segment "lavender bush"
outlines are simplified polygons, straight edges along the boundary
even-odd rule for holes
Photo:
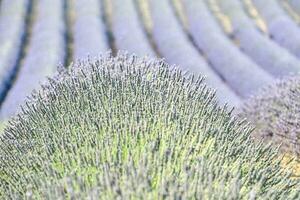
[[[240,51],[226,36],[221,30],[203,1],[183,0],[189,23],[189,30],[197,45],[205,54],[212,65],[233,89],[242,97],[247,97],[252,94],[258,89],[263,86],[273,82],[273,78]]]
[[[0,114],[2,119],[10,117],[19,109],[19,105],[26,99],[26,97],[32,90],[37,88],[40,82],[45,80],[45,77],[54,73],[58,64],[64,61],[65,51],[65,40],[64,36],[65,32],[65,26],[63,18],[63,11],[64,5],[62,0],[44,0],[42,1],[38,1],[36,5],[36,10],[35,23],[32,28],[32,32],[29,45],[28,50],[21,66],[15,82],[2,105]]]
[[[166,60],[170,63],[176,64],[184,68],[181,70],[189,71],[193,73],[201,73],[207,77],[206,81],[209,85],[214,86],[218,90],[217,95],[221,102],[229,102],[233,105],[238,105],[240,100],[230,87],[229,88],[226,84],[210,66],[206,62],[193,45],[176,19],[175,15],[170,5],[170,1],[152,0],[148,2],[149,4],[153,27],[152,28],[152,35],[156,45],[159,51]]]
[[[275,40],[281,45],[286,48],[300,59],[300,30],[296,23],[290,18],[278,4],[277,0],[268,0],[264,1],[258,0],[252,0],[259,12],[267,23],[269,32],[271,36]]]
[[[218,4],[220,7],[222,12],[227,15],[230,19],[233,27],[233,36],[239,41],[239,45],[241,49],[259,65],[264,69],[270,73],[275,77],[280,78],[288,75],[295,74],[299,73],[300,69],[300,61],[293,55],[285,49],[269,38],[264,35],[260,32],[247,14],[243,7],[242,3],[238,0],[228,0],[224,1],[218,0]]]
[[[281,148],[283,152],[296,153],[299,157],[300,153],[300,124],[299,120],[300,118],[299,114],[300,102],[299,103],[300,95],[300,82],[299,77],[296,76],[285,79],[279,81],[275,84],[264,89],[259,95],[255,96],[248,100],[243,108],[241,116],[246,118],[255,125],[254,137],[261,139],[267,142],[271,142],[276,145],[281,144]]]
[[[203,78],[193,76],[185,77],[179,70],[172,71],[167,64],[161,61],[146,60],[122,54],[117,57],[103,57],[96,61],[76,63],[71,69],[56,76],[26,103],[22,112],[12,120],[0,139],[0,198],[19,199],[188,199],[295,199],[299,198],[300,181],[293,178],[280,165],[275,149],[253,143],[249,138],[251,128],[244,123],[235,119],[223,108],[217,106],[213,92],[202,83]]]
[[[29,0],[10,1],[12,0],[2,0],[0,8],[0,69],[0,102],[2,102],[10,84],[11,84],[12,78],[15,74],[17,69],[18,60],[19,60],[22,48],[22,43],[23,43],[26,30],[26,17],[28,13],[29,9]]]
[[[148,55],[154,58],[156,55],[148,40],[145,32],[144,31],[136,9],[134,0],[111,0],[113,1],[108,1],[111,5],[112,9],[111,18],[111,22],[112,30],[116,47],[120,50],[125,50],[129,52],[134,53],[140,56]]]

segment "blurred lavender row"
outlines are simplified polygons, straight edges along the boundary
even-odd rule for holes
[[[170,64],[174,64],[179,65],[184,68],[181,70],[187,71],[198,74],[205,75],[207,83],[217,89],[217,95],[220,102],[229,102],[233,105],[238,106],[240,102],[239,98],[216,73],[210,67],[192,44],[177,20],[175,14],[172,10],[169,0],[150,0],[149,4],[153,24],[152,33],[153,38],[160,52],[166,59]]]
[[[225,14],[230,18],[233,29],[233,34],[235,38],[239,41],[240,48],[248,55],[259,65],[275,77],[282,77],[288,75],[294,74],[300,72],[300,61],[286,49],[280,46],[275,42],[258,30],[254,23],[246,13],[241,2],[238,0],[225,0],[227,1],[218,0],[219,6],[221,7],[221,11]]]
[[[252,0],[257,9],[262,16],[266,22],[271,37],[281,45],[286,48],[300,59],[300,29],[297,25],[285,12],[282,7],[278,4],[277,0]]]
[[[184,0],[184,6],[189,22],[189,30],[198,46],[207,56],[212,65],[221,75],[232,88],[241,96],[245,98],[255,93],[260,88],[274,81],[272,77],[241,52],[226,36],[222,31],[207,8],[204,1]]]
[[[35,19],[27,52],[17,76],[16,81],[7,96],[2,106],[0,115],[2,119],[12,116],[15,113],[20,109],[20,105],[26,98],[26,96],[30,94],[33,89],[37,89],[40,82],[44,81],[46,76],[52,75],[56,70],[58,64],[63,62],[65,58],[65,27],[63,11],[64,7],[64,2],[60,0],[37,0],[34,8],[35,15]]]
[[[70,0],[68,5],[70,6],[71,12],[71,17],[73,22],[72,26],[73,40],[73,57],[75,60],[85,58],[88,56],[95,57],[102,53],[106,52],[109,48],[109,46],[106,34],[106,29],[102,20],[103,10],[102,6],[103,1],[97,0]]]
[[[108,2],[110,2],[112,7],[111,21],[112,29],[116,46],[120,50],[125,50],[130,53],[134,53],[139,56],[143,56],[147,55],[153,57],[157,56],[156,55],[148,40],[145,32],[141,23],[142,23],[139,18],[137,10],[134,4],[134,0],[112,0]]]
[[[0,102],[2,102],[9,87],[11,83],[12,79],[15,74],[17,70],[18,61],[21,55],[22,47],[26,30],[26,19],[29,9],[30,4],[29,0],[20,0],[16,1],[10,0],[2,0],[0,7]]]
[[[299,14],[300,16],[300,0],[287,0],[287,1],[291,6],[293,9],[294,10],[298,13],[296,14]]]

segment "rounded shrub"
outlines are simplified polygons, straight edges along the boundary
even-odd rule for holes
[[[299,156],[300,154],[300,81],[299,77],[293,76],[278,81],[274,84],[265,88],[257,95],[247,101],[242,109],[241,115],[251,122],[256,127],[253,133],[253,136],[266,142],[270,142],[276,145],[280,145],[281,151],[295,154]]]
[[[279,199],[283,197],[293,199],[299,198],[299,180],[293,179],[288,171],[280,167],[276,149],[252,142],[250,138],[251,129],[246,123],[236,120],[226,106],[218,107],[213,91],[205,86],[202,78],[183,74],[177,69],[169,67],[164,61],[158,60],[141,59],[121,53],[116,58],[110,55],[101,57],[96,61],[85,60],[74,64],[70,70],[61,72],[50,80],[25,103],[20,113],[11,121],[1,136],[0,147],[0,192],[3,198],[61,199],[176,199]]]

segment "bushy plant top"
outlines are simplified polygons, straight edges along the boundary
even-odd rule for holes
[[[251,130],[248,125],[233,118],[226,107],[218,107],[213,91],[205,86],[201,77],[185,76],[178,70],[172,69],[163,61],[141,59],[120,53],[117,57],[109,56],[102,57],[95,61],[82,61],[71,66],[71,70],[61,72],[39,91],[33,94],[31,99],[26,102],[21,112],[11,122],[0,139],[0,192],[3,198],[64,199],[79,199],[88,198],[113,199],[262,199],[299,198],[299,181],[291,178],[288,172],[280,167],[280,161],[276,159],[277,153],[275,149],[254,143],[249,138]]]
[[[270,86],[261,91],[258,95],[253,97],[249,100],[247,102],[243,108],[242,116],[245,117],[257,127],[252,135],[267,142],[271,142],[276,145],[281,145],[282,152],[296,153],[298,156],[300,152],[300,90],[300,78],[295,76],[278,81],[277,83]]]

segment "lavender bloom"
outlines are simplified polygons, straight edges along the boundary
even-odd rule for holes
[[[228,0],[224,1],[220,0],[218,2],[221,9],[230,19],[233,27],[233,34],[235,38],[239,41],[239,45],[242,50],[248,55],[259,65],[274,76],[277,77],[281,77],[292,74],[299,73],[300,69],[300,61],[293,55],[284,48],[280,46],[275,42],[269,38],[265,36],[259,31],[246,13],[244,9],[242,4],[237,0]]]
[[[139,21],[139,17],[136,9],[133,0],[113,0],[108,2],[112,5],[111,21],[112,31],[114,36],[114,40],[117,48],[121,50],[125,50],[129,52],[134,53],[140,56],[148,55],[154,58],[155,54],[147,38],[142,26],[141,22]]]
[[[286,48],[300,59],[300,30],[296,23],[289,17],[279,5],[276,0],[267,0],[263,1],[259,0],[252,0],[254,4],[266,22],[271,36],[276,41],[281,45]]]
[[[11,82],[12,77],[15,73],[20,55],[22,48],[23,37],[25,33],[26,28],[25,27],[26,15],[28,14],[29,6],[29,0],[20,0],[16,1],[8,0],[2,0],[0,8],[0,69],[0,101],[2,101],[6,92]]]
[[[204,2],[202,1],[185,0],[184,3],[189,22],[189,30],[197,45],[207,56],[212,65],[221,75],[232,88],[242,97],[246,97],[252,94],[261,87],[272,82],[274,79],[240,51],[225,35],[218,26],[212,15],[208,10]]]
[[[28,51],[18,74],[16,81],[7,96],[2,106],[0,115],[2,119],[9,117],[19,110],[19,105],[25,100],[27,95],[34,89],[36,89],[40,82],[44,81],[46,76],[53,74],[56,70],[57,65],[64,60],[65,54],[65,42],[64,38],[65,30],[63,11],[64,6],[62,0],[41,0],[36,4],[37,8],[35,23],[32,30],[32,37],[31,37]]]
[[[88,55],[94,57],[98,55],[102,52],[106,52],[109,48],[108,43],[106,36],[105,29],[103,22],[101,19],[102,15],[102,6],[101,1],[97,0],[71,0],[70,5],[74,15],[73,24],[72,31],[73,29],[74,47],[73,45],[74,51],[74,59],[84,58]]]
[[[152,35],[160,53],[165,57],[168,62],[182,66],[184,66],[183,71],[189,71],[195,73],[200,73],[207,77],[206,82],[210,85],[217,89],[217,95],[221,102],[229,102],[233,105],[238,105],[240,100],[233,91],[233,90],[228,87],[214,71],[214,70],[210,68],[204,59],[197,51],[191,43],[179,23],[176,19],[175,15],[170,6],[169,1],[165,0],[164,1],[158,0],[149,1],[152,20],[153,26],[152,31]]]

